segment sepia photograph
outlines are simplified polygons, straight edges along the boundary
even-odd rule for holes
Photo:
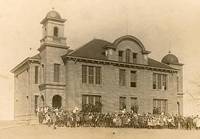
[[[200,139],[200,30],[200,1],[196,0],[41,0],[0,0],[0,31],[0,106],[0,139],[117,139],[190,139]]]

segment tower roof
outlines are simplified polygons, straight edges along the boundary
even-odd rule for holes
[[[51,18],[62,19],[60,15],[57,11],[53,10],[52,10],[48,12],[46,16],[46,18]]]
[[[64,23],[66,20],[64,19],[62,19],[61,15],[56,11],[54,9],[50,11],[46,14],[46,16],[41,22],[42,25],[44,23],[48,20],[50,20]]]
[[[163,57],[161,62],[167,64],[180,65],[179,61],[176,55],[172,54],[171,53],[170,51],[168,55],[167,53],[167,55]]]

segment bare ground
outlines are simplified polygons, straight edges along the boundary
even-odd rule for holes
[[[44,125],[22,125],[20,126],[5,128],[0,129],[0,139],[180,139],[200,139],[200,130],[193,130],[189,131],[185,130],[165,129],[144,129],[122,128],[64,128],[58,128],[55,130]]]

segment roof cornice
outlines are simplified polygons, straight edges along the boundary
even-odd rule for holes
[[[108,64],[108,65],[110,64],[115,66],[128,67],[132,67],[140,69],[145,69],[150,70],[161,71],[170,72],[174,73],[178,71],[178,70],[173,68],[169,69],[165,68],[160,68],[147,65],[138,64],[128,63],[116,61],[108,60],[102,60],[87,58],[80,57],[68,56],[64,55],[63,57],[62,55],[62,58],[65,64],[65,60],[68,59],[76,61],[76,62],[79,61],[87,62],[92,63],[104,64]]]
[[[12,69],[10,71],[11,73],[15,73],[16,69],[17,70],[24,65],[29,63],[29,62],[33,63],[31,62],[40,62],[40,60],[36,58],[33,58],[29,57],[27,58],[20,63]]]
[[[64,49],[68,49],[69,47],[68,46],[64,44],[60,44],[48,43],[44,43],[42,44],[41,45],[39,49],[38,47],[38,51],[41,51],[47,47],[52,47]]]
[[[67,20],[66,19],[62,19],[52,18],[46,17],[39,23],[42,24],[43,24],[49,20],[52,21],[54,21],[63,23]]]

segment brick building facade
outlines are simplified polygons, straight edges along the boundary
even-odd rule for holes
[[[182,114],[183,110],[183,77],[182,68],[183,64],[180,64],[177,57],[170,53],[163,58],[161,62],[149,58],[150,51],[147,51],[140,40],[133,36],[128,35],[120,37],[111,43],[105,40],[95,39],[89,42],[76,50],[72,50],[67,46],[64,34],[64,27],[65,19],[63,19],[55,10],[49,12],[41,22],[43,30],[43,36],[38,54],[32,57],[26,59],[11,70],[14,74],[14,81],[15,86],[14,91],[14,108],[15,119],[29,119],[35,115],[36,108],[43,106],[61,107],[67,110],[71,110],[75,107],[81,109],[85,109],[90,106],[94,107],[98,105],[99,110],[103,112],[114,112],[124,108],[128,111],[137,109],[137,113],[148,113],[146,112],[157,113],[165,112],[167,113]]]

